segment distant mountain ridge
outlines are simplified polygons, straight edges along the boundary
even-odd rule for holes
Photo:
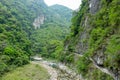
[[[57,4],[56,4],[49,7],[58,13],[63,17],[66,18],[67,21],[70,21],[72,16],[73,15],[68,13],[72,13],[73,10],[65,6]]]

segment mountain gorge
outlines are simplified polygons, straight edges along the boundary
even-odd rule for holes
[[[118,0],[82,0],[82,4],[81,4],[79,9],[74,11],[64,6],[56,4],[57,5],[47,6],[44,1],[45,0],[0,0],[0,78],[5,75],[4,74],[9,72],[16,68],[30,63],[31,56],[38,55],[39,55],[44,58],[55,60],[64,64],[68,66],[69,68],[74,70],[78,74],[82,75],[83,78],[80,80],[120,80],[120,24],[120,1]]]

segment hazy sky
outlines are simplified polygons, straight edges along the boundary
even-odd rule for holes
[[[66,6],[74,10],[79,8],[80,4],[81,4],[81,0],[44,0],[48,6],[55,4],[58,4]]]

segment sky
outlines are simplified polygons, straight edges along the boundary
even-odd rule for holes
[[[81,4],[81,0],[44,0],[47,5],[50,6],[56,4],[64,5],[65,6],[74,10],[79,8],[80,4]]]

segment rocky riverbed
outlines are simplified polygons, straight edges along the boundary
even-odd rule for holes
[[[57,63],[44,60],[40,58],[35,58],[33,62],[32,60],[32,63],[41,65],[42,66],[47,69],[47,70],[51,77],[50,80],[85,80],[81,78],[83,77],[82,76],[76,73],[74,73],[76,72],[72,70],[63,64],[61,63]],[[39,60],[36,60],[37,59]]]

